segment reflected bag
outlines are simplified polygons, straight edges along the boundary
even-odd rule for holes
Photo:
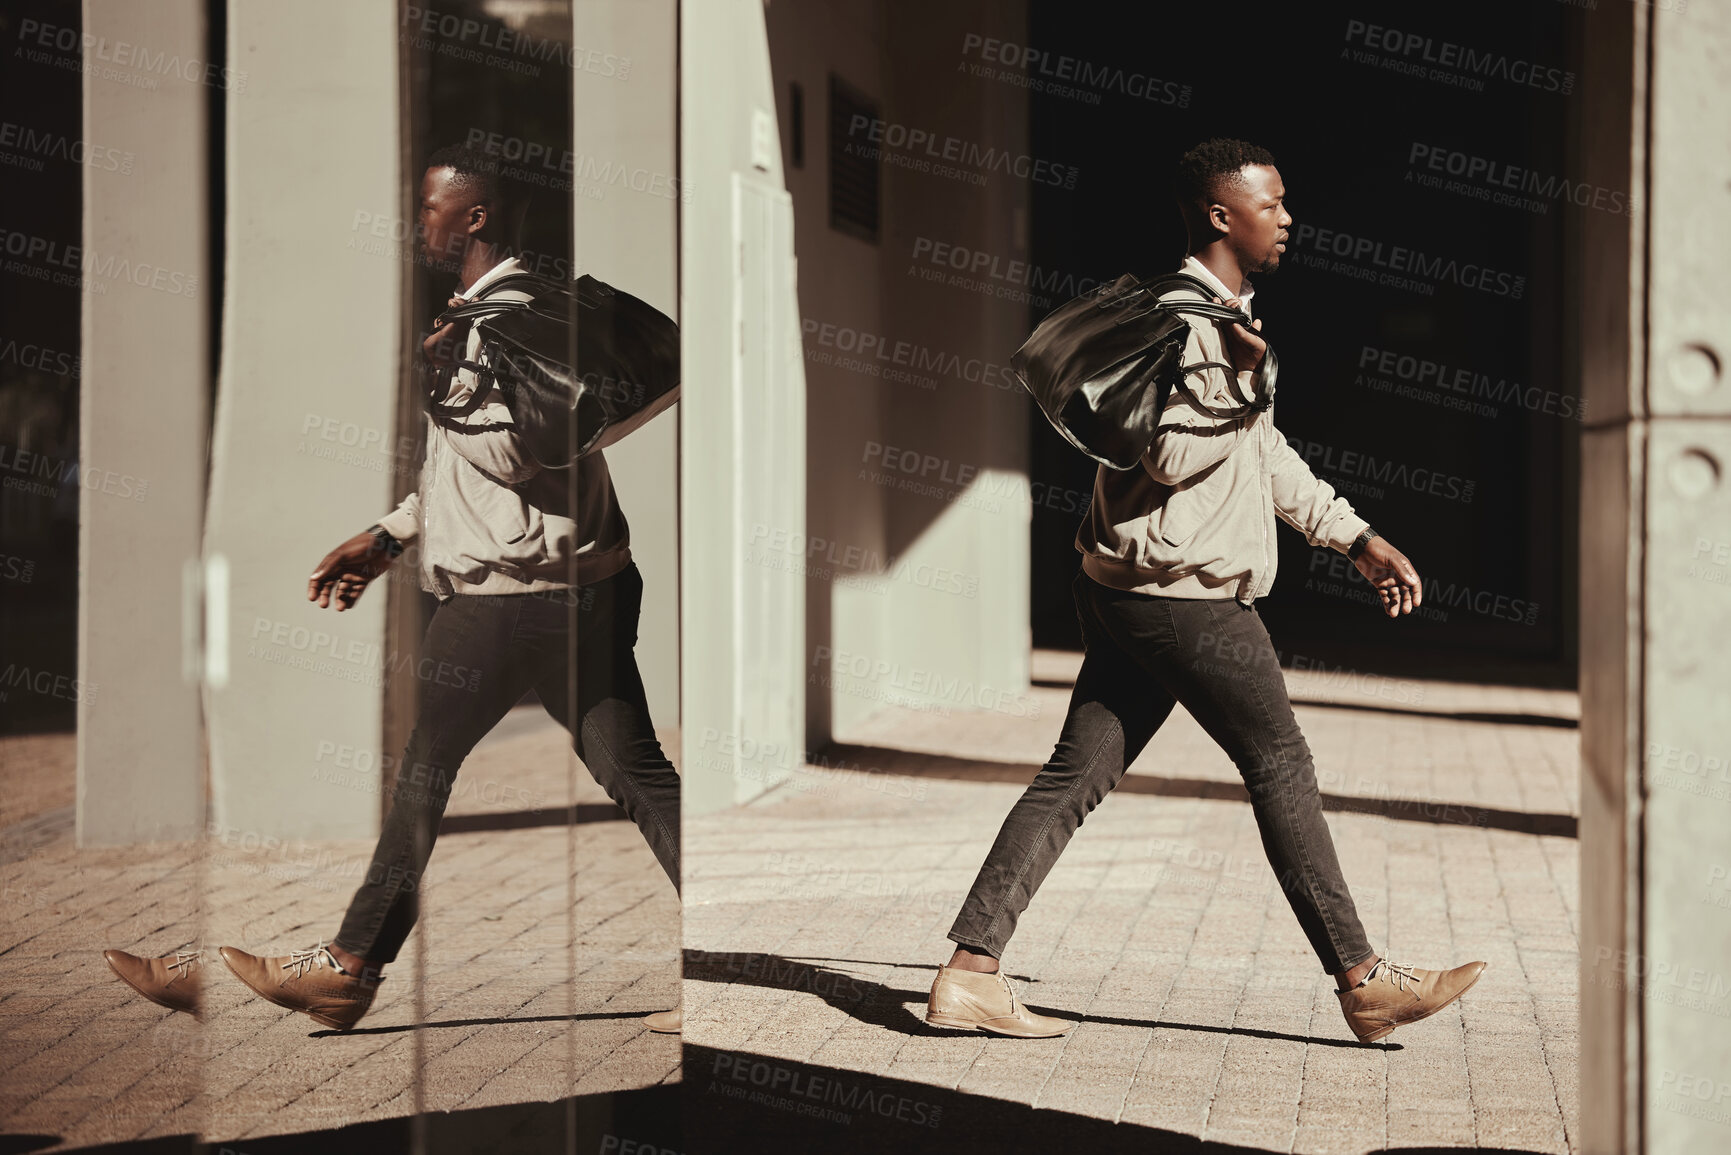
[[[1271,347],[1259,368],[1254,397],[1245,397],[1230,366],[1215,362],[1181,364],[1190,328],[1187,316],[1249,324],[1247,314],[1214,301],[1215,291],[1197,277],[1176,273],[1147,280],[1127,274],[1049,313],[1011,360],[1011,367],[1053,426],[1067,441],[1099,463],[1118,470],[1132,470],[1155,441],[1161,414],[1174,387],[1205,412],[1225,420],[1244,416],[1271,406],[1278,366]],[[1224,368],[1239,406],[1224,411],[1201,403],[1187,385],[1185,374],[1209,367]],[[1198,291],[1203,297],[1159,300],[1160,294],[1183,288]]]
[[[642,300],[585,274],[572,284],[528,274],[509,274],[487,286],[480,297],[448,309],[434,321],[435,329],[451,321],[470,319],[481,338],[481,361],[460,361],[457,367],[475,372],[478,386],[466,404],[451,407],[429,399],[428,409],[434,416],[461,416],[478,409],[496,383],[518,433],[532,456],[545,468],[566,468],[582,457],[613,444],[678,401],[680,378],[678,325]],[[529,301],[500,300],[492,294],[507,290],[531,293]],[[444,373],[435,392],[442,397],[447,392],[451,373]],[[573,373],[572,322],[576,320],[575,366]]]

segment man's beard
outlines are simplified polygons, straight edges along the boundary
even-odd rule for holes
[[[1281,254],[1271,249],[1261,263],[1247,272],[1261,276],[1269,276],[1278,272]]]

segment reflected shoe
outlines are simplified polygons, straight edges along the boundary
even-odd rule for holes
[[[277,957],[258,957],[225,945],[219,952],[231,971],[258,995],[281,1007],[304,1013],[322,1025],[342,1031],[351,1028],[366,1014],[373,1001],[383,976],[360,977],[344,972],[323,943],[311,949]]]
[[[203,950],[179,951],[173,957],[143,958],[123,951],[110,949],[103,952],[104,958],[117,975],[150,1001],[172,1010],[198,1014],[199,1007]]]
[[[644,1017],[642,1021],[651,1032],[677,1034],[682,1032],[682,1007],[677,1007],[670,1010],[652,1013]]]
[[[1013,1037],[1040,1038],[1061,1035],[1074,1026],[1072,1022],[1033,1013],[1017,998],[1007,978],[1000,972],[987,973],[940,967],[929,997],[926,1022],[934,1026],[963,1030],[980,1030]]]
[[[1369,1043],[1385,1038],[1399,1026],[1424,1019],[1438,1012],[1460,997],[1476,983],[1487,966],[1485,962],[1473,962],[1445,971],[1427,970],[1383,961],[1377,963],[1365,981],[1356,988],[1337,992],[1348,1025],[1360,1042]]]

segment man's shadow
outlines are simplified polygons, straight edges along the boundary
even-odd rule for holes
[[[751,952],[711,952],[687,948],[684,952],[684,977],[688,980],[750,986],[812,994],[859,1022],[913,1036],[940,1037],[954,1032],[930,1026],[905,1004],[925,1001],[928,990],[898,989],[851,974],[844,966],[879,967],[890,964],[869,961],[818,957],[801,959]],[[1354,1049],[1402,1050],[1400,1043],[1360,1043],[1354,1040],[1321,1038],[1246,1027],[1212,1025],[1094,1015],[1081,1015],[1028,1003],[1030,1010],[1083,1023],[1095,1023],[1143,1028],[1159,1028],[1248,1037]],[[1010,978],[1022,983],[1030,981],[1025,975],[1009,974]],[[920,964],[917,969],[936,972],[937,967]]]

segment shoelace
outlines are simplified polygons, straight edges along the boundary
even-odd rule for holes
[[[1409,980],[1418,985],[1423,981],[1414,973],[1415,967],[1411,964],[1397,964],[1383,960],[1381,966],[1394,974],[1395,978],[1387,981],[1393,981],[1404,994],[1405,982]]]
[[[168,984],[190,974],[202,965],[204,952],[201,948],[193,951],[177,951],[174,962],[167,964],[167,971],[176,972],[169,978]]]
[[[334,958],[329,952],[325,943],[318,943],[314,948],[298,951],[291,951],[290,959],[281,969],[293,971],[284,979],[298,979],[320,966],[329,966],[340,974],[344,973]]]

